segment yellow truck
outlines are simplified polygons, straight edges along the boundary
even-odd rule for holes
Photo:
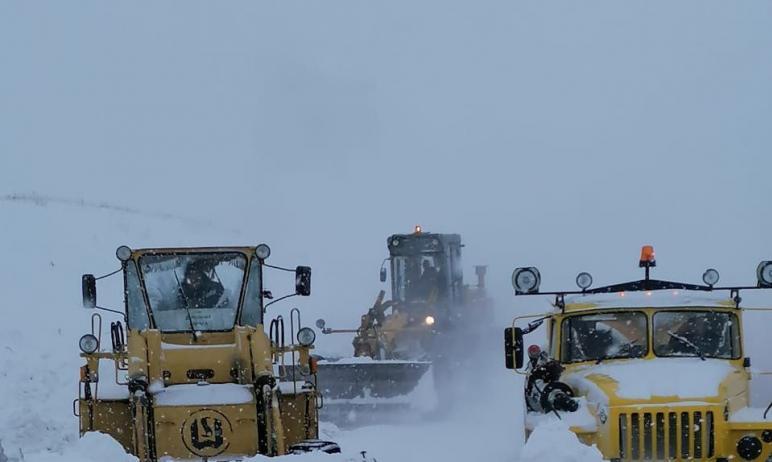
[[[280,316],[268,322],[264,316],[273,296],[262,282],[266,267],[295,272],[295,292],[285,297],[310,294],[311,268],[300,266],[292,270],[266,264],[271,248],[264,244],[251,247],[177,248],[132,249],[123,245],[116,251],[123,280],[124,310],[113,310],[97,306],[96,279],[92,274],[83,275],[82,286],[84,307],[115,312],[124,319],[110,323],[110,347],[102,347],[101,315],[93,313],[91,333],[82,336],[79,344],[85,363],[80,369],[79,396],[73,403],[73,411],[79,418],[81,434],[97,431],[111,435],[142,462],[169,460],[238,460],[258,454],[277,455],[314,450],[341,452],[335,443],[318,440],[318,401],[314,360],[310,354],[315,338],[314,330],[300,325],[300,311],[291,311],[289,341],[285,337],[285,322]]]
[[[750,290],[772,288],[772,262],[764,261],[757,268],[758,284],[747,287],[718,287],[718,271],[709,268],[703,275],[703,285],[651,279],[649,270],[656,265],[653,248],[644,246],[639,265],[645,269],[645,279],[595,288],[589,273],[580,273],[577,278],[578,291],[540,292],[541,276],[535,267],[516,268],[511,278],[516,295],[538,295],[554,297],[553,309],[547,313],[517,317],[505,332],[505,366],[525,375],[526,437],[542,422],[561,419],[585,444],[596,445],[605,458],[614,461],[661,460],[772,461],[772,406],[755,408],[750,406],[749,388],[751,377],[750,363],[743,341],[743,312],[751,310],[771,311],[767,308],[743,308],[740,294]],[[542,326],[546,326],[547,347],[524,346],[524,336]]]

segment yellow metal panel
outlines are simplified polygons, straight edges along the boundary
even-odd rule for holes
[[[204,408],[181,406],[158,406],[154,409],[155,423],[156,452],[158,456],[168,456],[187,459],[209,457],[214,457],[222,454],[251,456],[256,454],[258,439],[256,405],[244,404],[242,405],[212,406]]]

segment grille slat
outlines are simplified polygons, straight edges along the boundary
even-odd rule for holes
[[[713,412],[693,411],[683,412],[663,412],[625,413],[619,414],[619,457],[623,460],[700,460],[713,458],[715,454],[715,425]]]
[[[630,445],[628,438],[627,423],[627,414],[620,414],[619,419],[619,436],[620,458],[623,460],[627,458],[627,449]]]
[[[689,413],[685,412],[681,412],[680,417],[680,431],[681,441],[680,443],[681,449],[680,453],[682,458],[689,458],[690,452],[690,418]]]
[[[707,412],[706,415],[707,427],[708,449],[708,458],[714,457],[715,451],[715,435],[713,417],[713,412]]]
[[[668,435],[669,447],[668,454],[671,459],[675,459],[678,450],[677,445],[678,440],[677,435],[678,431],[677,416],[673,411],[668,414],[668,420],[669,424]]]
[[[703,426],[702,413],[698,411],[694,413],[693,427],[694,433],[694,445],[693,454],[695,459],[699,459],[702,458],[703,438]]]
[[[665,458],[666,441],[665,436],[666,433],[665,428],[665,420],[664,413],[656,413],[656,455],[657,459],[661,460]]]
[[[632,441],[631,456],[633,460],[640,460],[640,443],[641,439],[640,424],[640,414],[634,412],[631,416],[631,429]]]
[[[644,451],[644,460],[651,460],[653,452],[652,429],[653,424],[652,419],[652,413],[645,413],[643,420],[643,437],[644,441],[643,445]]]

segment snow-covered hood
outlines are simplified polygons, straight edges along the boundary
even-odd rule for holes
[[[561,379],[568,384],[580,395],[586,396],[588,401],[603,405],[645,403],[651,401],[661,402],[666,399],[676,402],[715,402],[721,400],[727,383],[737,374],[743,374],[742,370],[731,365],[728,361],[709,359],[704,361],[694,358],[663,358],[659,359],[638,359],[615,361],[599,365],[592,364],[568,368]]]

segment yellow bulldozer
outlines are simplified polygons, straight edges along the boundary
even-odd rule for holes
[[[541,277],[536,267],[515,268],[512,280],[516,295],[538,295],[554,297],[553,310],[539,314],[518,316],[505,331],[506,367],[525,375],[526,437],[546,421],[561,420],[587,445],[596,445],[607,461],[663,460],[672,461],[772,461],[772,405],[751,407],[749,387],[752,373],[743,338],[743,313],[750,310],[772,311],[768,308],[750,308],[742,305],[741,292],[772,288],[772,262],[762,262],[757,269],[758,282],[755,286],[718,286],[719,274],[714,268],[704,271],[702,284],[650,279],[650,270],[656,263],[652,246],[643,246],[639,266],[645,269],[645,279],[593,288],[590,274],[581,272],[576,279],[579,291],[540,292]],[[542,325],[546,326],[547,349],[534,345],[524,349],[524,336]]]
[[[374,303],[361,318],[357,329],[329,329],[323,319],[318,320],[316,325],[324,334],[353,333],[353,357],[325,358],[319,361],[319,375],[325,400],[324,417],[339,424],[383,422],[410,409],[413,400],[411,394],[430,370],[435,390],[442,401],[452,401],[445,393],[450,387],[443,386],[453,381],[452,374],[463,369],[488,327],[492,327],[493,303],[486,293],[485,281],[486,266],[476,266],[477,285],[464,284],[461,254],[461,235],[426,232],[417,225],[413,233],[390,235],[387,240],[389,254],[380,267],[380,282],[386,282],[389,274],[385,264],[390,263],[391,283],[391,298],[386,300],[386,291],[380,290]]]
[[[314,330],[300,325],[300,313],[296,308],[291,312],[289,341],[285,341],[285,325],[281,316],[266,323],[266,307],[275,301],[294,295],[310,295],[311,271],[310,267],[282,268],[266,264],[271,248],[264,244],[253,247],[177,248],[132,249],[123,245],[116,252],[121,268],[124,288],[124,310],[111,310],[97,305],[96,277],[88,273],[82,277],[83,303],[86,308],[112,311],[124,320],[110,323],[110,348],[102,347],[101,314],[92,314],[92,332],[81,337],[79,344],[85,363],[80,370],[79,395],[72,405],[80,421],[80,433],[101,432],[111,435],[142,462],[169,460],[237,460],[258,454],[271,456],[316,450],[332,453],[341,451],[335,443],[318,439],[318,399],[315,362],[310,354],[315,338]],[[266,267],[295,272],[295,293],[275,299],[262,283]]]

